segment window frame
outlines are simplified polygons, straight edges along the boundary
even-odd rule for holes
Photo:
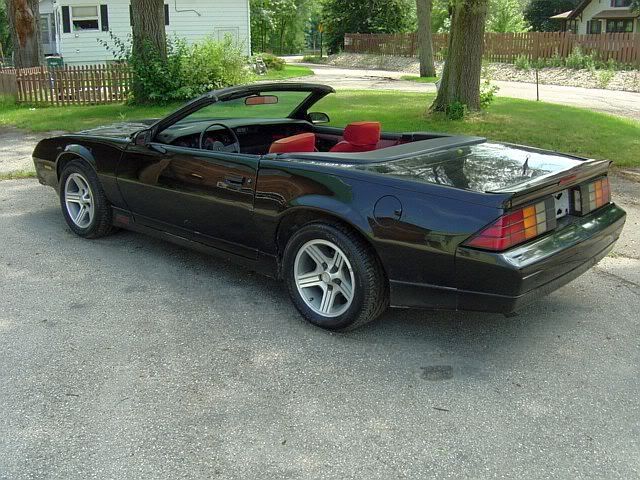
[[[634,19],[608,19],[606,22],[606,33],[633,33],[634,23]],[[618,22],[622,22],[623,28],[618,30],[617,26]],[[629,23],[631,25],[631,29],[627,31],[626,27]],[[614,25],[614,29],[610,29],[609,27],[611,24]]]
[[[101,31],[101,19],[100,4],[85,4],[81,5],[69,5],[69,15],[70,19],[71,33],[90,32],[97,32]],[[96,16],[74,16],[74,9],[79,8],[86,8],[89,7],[95,7],[96,11]],[[98,26],[94,29],[76,29],[74,22],[77,21],[91,21],[95,20]]]
[[[627,8],[631,6],[631,0],[611,0],[610,5],[613,8]]]
[[[602,32],[602,21],[598,19],[593,19],[586,23],[588,23],[587,34],[601,34]],[[597,25],[597,31],[594,31],[594,26]]]

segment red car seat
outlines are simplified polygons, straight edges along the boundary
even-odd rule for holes
[[[297,135],[286,137],[278,140],[272,143],[269,150],[269,153],[288,153],[309,152],[313,152],[315,149],[315,133],[303,133]]]
[[[338,143],[330,149],[330,152],[363,152],[375,150],[380,139],[381,131],[381,126],[380,122],[366,121],[361,122],[355,122],[346,126],[343,136],[344,140]]]

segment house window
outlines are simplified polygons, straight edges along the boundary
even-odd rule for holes
[[[600,34],[602,30],[602,25],[600,20],[592,20],[588,22],[587,23],[587,33],[590,34]]]
[[[611,0],[611,7],[629,7],[631,4],[631,0]]]
[[[578,26],[578,21],[574,19],[566,21],[566,31],[575,34],[577,34]]]
[[[73,30],[74,31],[99,30],[99,17],[98,6],[71,6],[71,22]]]
[[[618,19],[616,20],[607,20],[606,29],[607,33],[622,33],[633,32],[633,19]]]

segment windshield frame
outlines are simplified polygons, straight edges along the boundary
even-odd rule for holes
[[[326,85],[309,83],[301,83],[283,82],[281,83],[259,83],[226,88],[207,93],[193,100],[174,112],[168,115],[151,126],[152,138],[155,138],[158,133],[165,130],[189,115],[213,103],[235,99],[257,94],[266,93],[294,91],[305,91],[309,92],[302,102],[293,109],[286,118],[306,120],[308,109],[322,98],[336,91],[331,87]]]

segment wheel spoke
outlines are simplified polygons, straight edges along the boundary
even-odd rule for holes
[[[332,288],[328,288],[324,291],[320,306],[320,311],[323,313],[330,313],[333,306],[335,302],[336,290]]]
[[[332,267],[335,272],[341,271],[340,270],[344,264],[344,258],[340,253],[340,252],[336,250],[334,256],[332,260]]]
[[[77,225],[80,225],[84,217],[87,212],[87,210],[86,206],[82,205],[78,211],[78,212],[74,220]]]
[[[305,250],[309,257],[311,257],[318,266],[323,269],[325,264],[328,264],[327,258],[317,246],[313,245],[309,245]]]
[[[347,301],[351,300],[353,293],[353,291],[351,285],[346,281],[342,280],[338,286],[337,287],[342,295],[344,296]]]
[[[307,288],[312,287],[319,286],[323,283],[320,278],[319,273],[315,272],[299,275],[297,278],[297,282],[300,288]]]
[[[65,198],[67,202],[71,202],[80,204],[81,202],[82,204],[82,199],[78,193],[73,193],[69,192],[65,194]]]

